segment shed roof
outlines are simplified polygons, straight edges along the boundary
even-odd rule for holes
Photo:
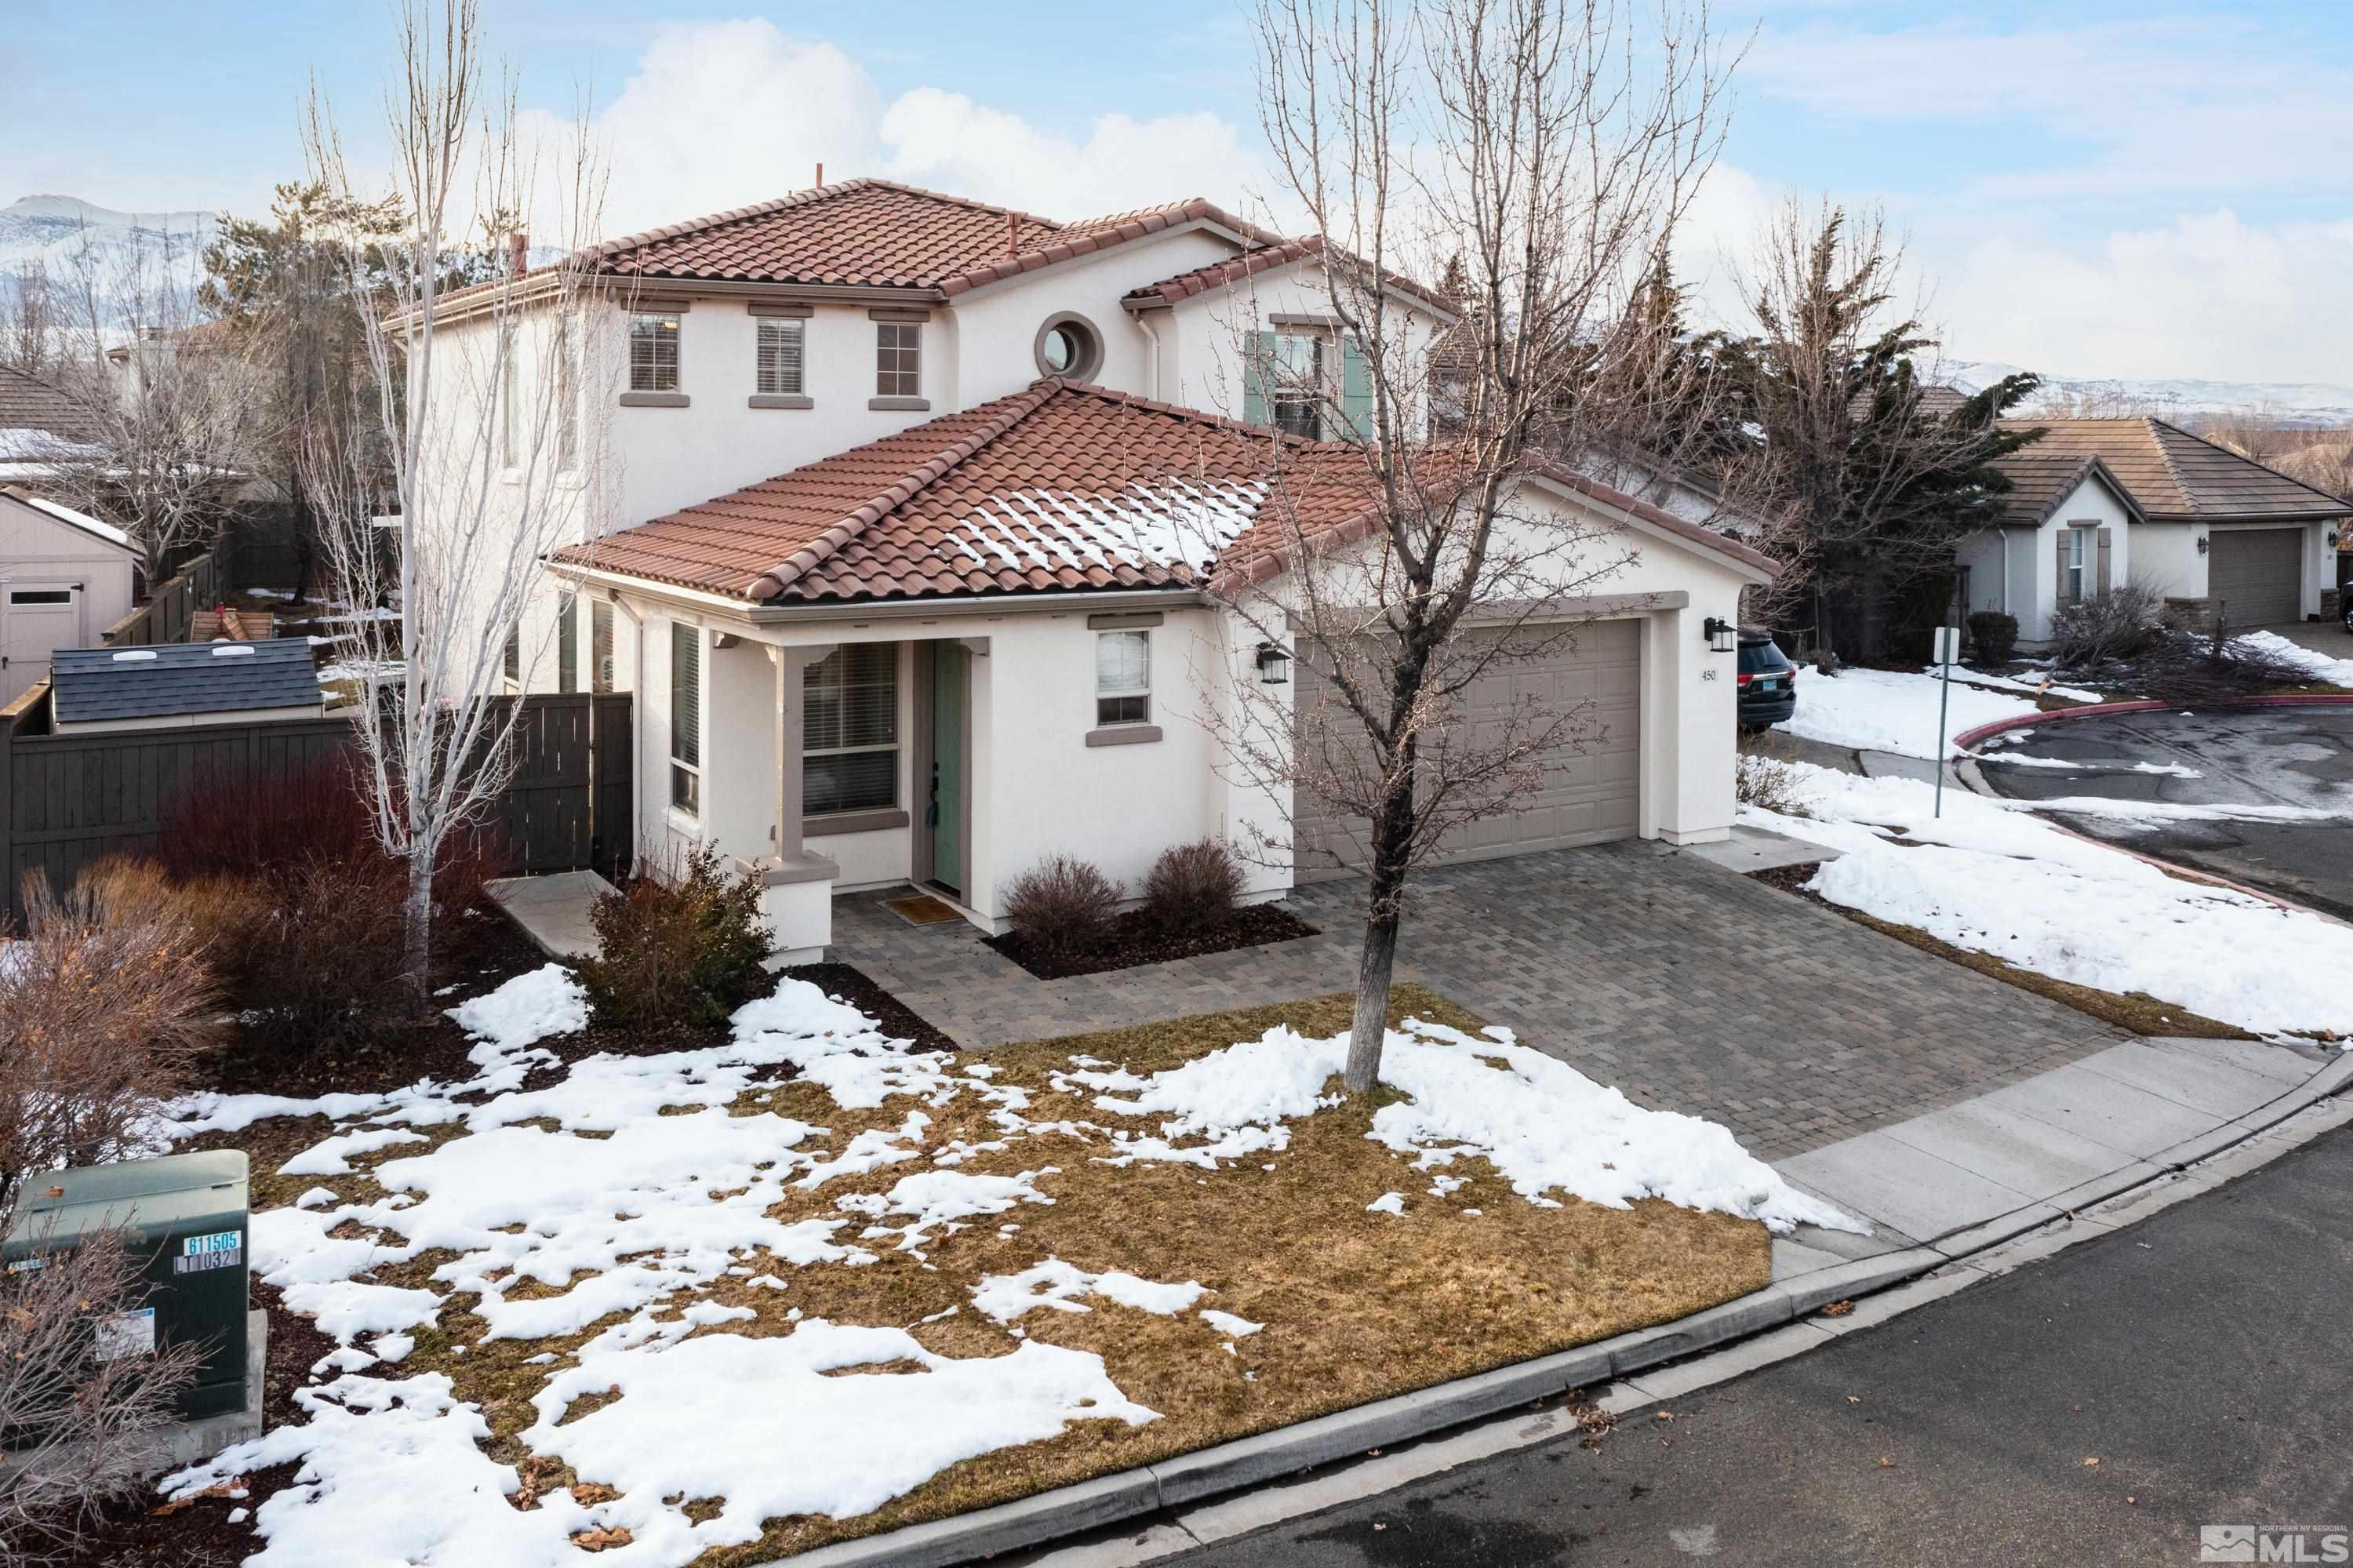
[[[126,533],[112,525],[16,486],[0,487],[0,496],[25,505],[47,517],[65,524],[104,542],[135,555],[142,553]]]
[[[267,642],[172,644],[139,648],[58,650],[52,655],[53,714],[58,723],[248,711],[321,705],[322,699],[308,640],[289,639]]]

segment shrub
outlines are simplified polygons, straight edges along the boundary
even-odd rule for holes
[[[2009,663],[2015,656],[2019,628],[2017,617],[2003,612],[1984,610],[1970,613],[1966,620],[1969,637],[1980,662],[1998,664]]]
[[[1149,919],[1175,930],[1195,929],[1229,916],[1243,888],[1246,874],[1229,844],[1213,836],[1197,842],[1170,847],[1159,855],[1147,876],[1144,891],[1144,907]]]
[[[590,914],[603,948],[599,958],[579,966],[582,981],[600,1018],[642,1027],[684,1022],[713,1026],[767,988],[768,932],[761,907],[762,885],[756,874],[728,875],[716,851],[703,845],[689,853],[664,879],[641,876],[597,900]]]
[[[1019,875],[1008,890],[1005,913],[1016,934],[1042,950],[1066,953],[1083,950],[1102,938],[1120,903],[1120,888],[1091,863],[1057,854]]]
[[[2307,667],[2260,646],[2225,639],[2216,633],[2176,629],[2164,631],[2137,657],[2116,668],[2114,683],[2140,695],[2178,703],[2211,704],[2242,696],[2310,685],[2316,678]]]
[[[1795,764],[1794,751],[1786,736],[1773,730],[1741,735],[1736,760],[1736,790],[1737,802],[1786,815],[1805,815],[1805,798]]]
[[[2163,609],[2163,596],[2145,584],[2128,583],[2062,606],[2052,614],[2051,652],[2056,664],[2081,670],[2138,655],[2160,641],[2159,622]]]
[[[166,880],[153,867],[110,860],[89,868],[69,891],[55,894],[37,874],[26,882],[27,929],[0,966],[0,1235],[16,1226],[23,1190],[32,1177],[61,1166],[95,1164],[146,1153],[154,1101],[181,1088],[189,1061],[209,1043],[217,1001],[196,930]],[[0,1468],[0,1562],[40,1562],[69,1552],[91,1507],[142,1489],[142,1454],[125,1440],[165,1422],[195,1362],[192,1346],[98,1362],[89,1354],[93,1321],[139,1305],[141,1265],[116,1236],[100,1235],[30,1272],[0,1274],[0,1433],[7,1434],[14,1463]]]
[[[244,942],[238,993],[246,1004],[245,1034],[248,1040],[281,1051],[334,1050],[364,1043],[407,1021],[403,1009],[387,1003],[386,980],[402,948],[405,877],[397,862],[379,858],[342,863],[316,862],[273,879],[253,879],[242,885],[251,903],[248,921],[234,934]]]

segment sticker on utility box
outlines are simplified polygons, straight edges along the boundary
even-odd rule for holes
[[[156,1344],[156,1312],[153,1307],[120,1313],[94,1321],[95,1356],[100,1362],[154,1353]]]
[[[230,1231],[185,1237],[182,1253],[172,1260],[174,1275],[185,1275],[241,1266],[243,1263],[242,1231]]]

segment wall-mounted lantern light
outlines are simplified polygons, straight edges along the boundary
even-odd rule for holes
[[[2201,535],[2196,541],[2196,550],[2202,556],[2209,553],[2210,545],[2209,538]]]
[[[1704,622],[1704,634],[1708,646],[1713,652],[1736,652],[1737,644],[1737,629],[1734,622],[1709,616]]]
[[[1290,682],[1293,654],[1275,643],[1268,642],[1260,644],[1256,652],[1256,662],[1262,685],[1277,685]]]
[[[2326,532],[2326,547],[2331,551],[2338,548],[2341,535],[2338,527],[2332,525]]]

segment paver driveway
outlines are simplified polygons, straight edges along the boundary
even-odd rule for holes
[[[2130,1038],[2071,1010],[1913,949],[1815,906],[1660,844],[1626,842],[1450,867],[1426,874],[1412,895],[1397,978],[1422,982],[1645,1106],[1722,1121],[1760,1158],[1778,1159],[1955,1102]],[[837,902],[834,957],[856,965],[963,1044],[982,1046],[1328,993],[1352,988],[1363,885],[1345,880],[1298,889],[1290,905],[1323,935],[1258,948],[1065,980],[1040,981],[987,947],[964,923],[910,927],[881,906],[881,895]]]

